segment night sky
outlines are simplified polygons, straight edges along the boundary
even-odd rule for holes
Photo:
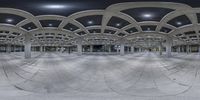
[[[71,14],[79,11],[95,9],[104,9],[110,5],[113,4],[122,2],[126,2],[149,1],[153,1],[151,0],[0,0],[0,7],[7,7],[21,9],[29,12],[35,15],[53,14],[61,15],[66,16],[70,15]],[[200,7],[200,0],[152,0],[155,1],[172,2],[178,2],[187,4],[193,7]],[[48,5],[49,4],[58,4],[67,5],[68,7],[64,9],[48,9],[44,8],[44,5]]]

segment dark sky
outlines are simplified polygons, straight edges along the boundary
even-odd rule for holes
[[[149,1],[153,1],[151,0],[0,0],[0,7],[8,7],[21,9],[29,12],[35,15],[51,14],[55,14],[67,16],[73,13],[84,10],[97,9],[104,9],[110,5],[113,4],[122,2],[126,2]],[[193,7],[200,7],[200,0],[152,0],[155,1],[173,2],[178,2],[187,4]],[[46,9],[43,8],[44,5],[48,5],[46,4],[62,4],[70,6],[69,8],[64,9],[60,10]]]

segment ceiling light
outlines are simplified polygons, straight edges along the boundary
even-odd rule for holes
[[[6,19],[6,22],[10,23],[13,22],[13,19]]]
[[[72,7],[70,5],[56,4],[47,4],[49,5],[45,5],[41,6],[44,8],[51,9],[62,9]]]
[[[151,18],[152,16],[152,14],[143,14],[143,17],[147,18]]]
[[[49,26],[54,26],[51,24],[49,24]]]
[[[93,21],[88,21],[88,24],[93,24]]]
[[[121,24],[119,23],[117,23],[116,26],[121,26]]]
[[[182,23],[180,22],[175,23],[178,25],[182,25]]]
[[[28,27],[29,31],[31,28],[32,27]]]

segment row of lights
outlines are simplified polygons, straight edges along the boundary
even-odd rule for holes
[[[90,25],[95,24],[93,23],[95,22],[91,21],[86,22]],[[118,27],[122,25],[120,23],[116,23],[115,27],[116,25]]]
[[[143,17],[148,18],[152,17],[152,15],[150,14],[144,14]],[[11,23],[15,20],[12,19],[6,19],[6,22]],[[93,23],[95,22],[91,21],[86,22],[90,25],[95,24]],[[117,27],[121,26],[121,23],[116,23],[115,26]],[[176,22],[177,25],[182,25],[182,22]],[[50,23],[49,22],[48,26],[51,27],[54,25]],[[73,30],[71,27],[70,30]],[[28,28],[31,29],[31,27]]]
[[[141,16],[144,18],[152,18],[154,16],[152,14],[148,13],[144,14]],[[178,21],[180,22],[176,22],[177,25],[182,25],[182,22]]]
[[[8,18],[10,19],[6,19],[6,22],[11,23],[15,20]],[[54,25],[50,23],[47,25],[50,26],[50,27]],[[29,28],[31,28],[30,26]]]

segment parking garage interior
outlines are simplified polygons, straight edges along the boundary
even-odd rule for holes
[[[84,1],[78,0],[71,0],[67,1],[63,0],[34,0],[26,1],[2,0],[0,6],[0,94],[1,100],[199,100],[200,98],[200,42],[200,2],[193,0],[188,2],[179,0],[175,1],[165,0],[145,1],[135,0],[114,0],[108,1],[88,0]]]

